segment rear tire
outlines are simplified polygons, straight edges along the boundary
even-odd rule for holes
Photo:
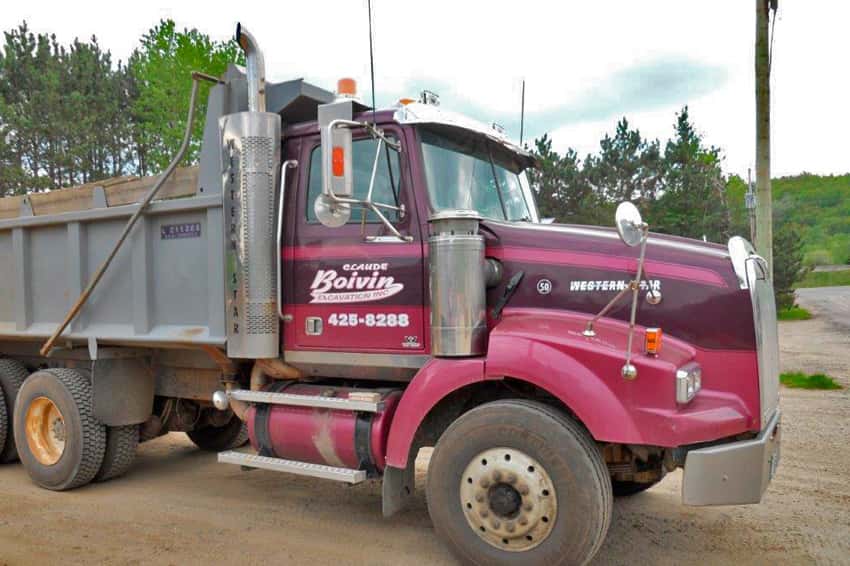
[[[218,452],[232,449],[240,447],[246,444],[248,440],[248,432],[247,425],[234,415],[227,424],[219,427],[211,426],[204,427],[193,431],[187,432],[188,436],[196,446],[205,451]]]
[[[13,417],[16,397],[23,383],[29,374],[24,365],[16,360],[5,358],[0,360],[0,388],[5,399],[5,409],[8,421],[5,445],[0,442],[0,463],[9,463],[19,460],[14,435]]]
[[[106,427],[93,416],[91,398],[91,386],[87,378],[79,372],[61,367],[36,372],[27,378],[19,392],[14,413],[14,433],[21,461],[34,482],[44,488],[56,491],[73,489],[89,483],[101,468],[106,448]]]
[[[3,450],[8,436],[10,442],[14,442],[14,440],[10,438],[8,434],[8,424],[9,426],[5,397],[2,388],[0,388],[0,451]]]
[[[601,546],[610,524],[613,500],[609,475],[600,451],[583,427],[556,409],[540,403],[523,400],[502,400],[481,405],[460,416],[442,435],[432,455],[427,481],[427,504],[436,532],[462,562],[469,564],[530,565],[584,564],[591,560]]]
[[[122,476],[128,471],[134,461],[139,440],[139,425],[129,425],[127,426],[107,427],[106,440],[106,447],[103,462],[93,481],[101,482]]]

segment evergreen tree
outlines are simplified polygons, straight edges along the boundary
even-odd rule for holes
[[[244,56],[234,41],[217,42],[195,29],[178,31],[173,20],[163,20],[141,38],[141,45],[131,56],[128,64],[130,75],[129,89],[133,94],[131,109],[133,125],[133,141],[137,170],[140,175],[149,175],[164,169],[174,156],[182,140],[189,103],[192,71],[199,71],[215,76],[223,74],[230,62],[243,62]],[[193,129],[193,137],[185,159],[190,163],[196,162],[199,154],[209,85],[203,84],[198,96],[197,117]]]

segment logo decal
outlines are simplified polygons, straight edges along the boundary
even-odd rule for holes
[[[382,300],[395,295],[402,291],[404,287],[403,283],[396,282],[393,276],[381,275],[388,270],[388,263],[377,264],[346,264],[342,266],[342,274],[334,269],[322,269],[318,270],[310,287],[311,303],[356,303]]]
[[[548,295],[552,290],[552,282],[548,279],[544,278],[539,280],[538,280],[536,288],[538,293],[542,295]]]
[[[625,289],[629,284],[629,280],[574,280],[570,282],[570,292],[579,292],[608,291],[615,292]],[[640,282],[640,289],[645,291],[650,289],[657,291],[661,291],[661,280],[655,279],[649,281],[649,287],[645,279]]]

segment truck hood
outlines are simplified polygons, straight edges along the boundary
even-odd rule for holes
[[[499,260],[504,268],[503,283],[489,291],[488,304],[494,304],[502,296],[505,283],[518,271],[524,271],[523,279],[508,307],[561,309],[594,315],[636,275],[639,247],[631,248],[622,243],[614,229],[574,225],[515,223],[488,220],[483,222],[481,231],[487,243],[487,256]],[[666,335],[674,336],[698,347],[712,349],[755,350],[755,337],[749,292],[741,290],[726,247],[686,238],[651,233],[647,245],[645,276],[638,306],[636,323],[645,327],[661,327]],[[607,315],[616,320],[628,320],[630,301],[630,296],[622,298]],[[662,302],[652,306],[645,299],[649,286],[661,292]]]

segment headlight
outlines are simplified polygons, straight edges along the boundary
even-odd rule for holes
[[[701,369],[699,365],[695,363],[690,363],[678,369],[676,373],[676,399],[678,403],[683,404],[690,402],[701,388]]]

